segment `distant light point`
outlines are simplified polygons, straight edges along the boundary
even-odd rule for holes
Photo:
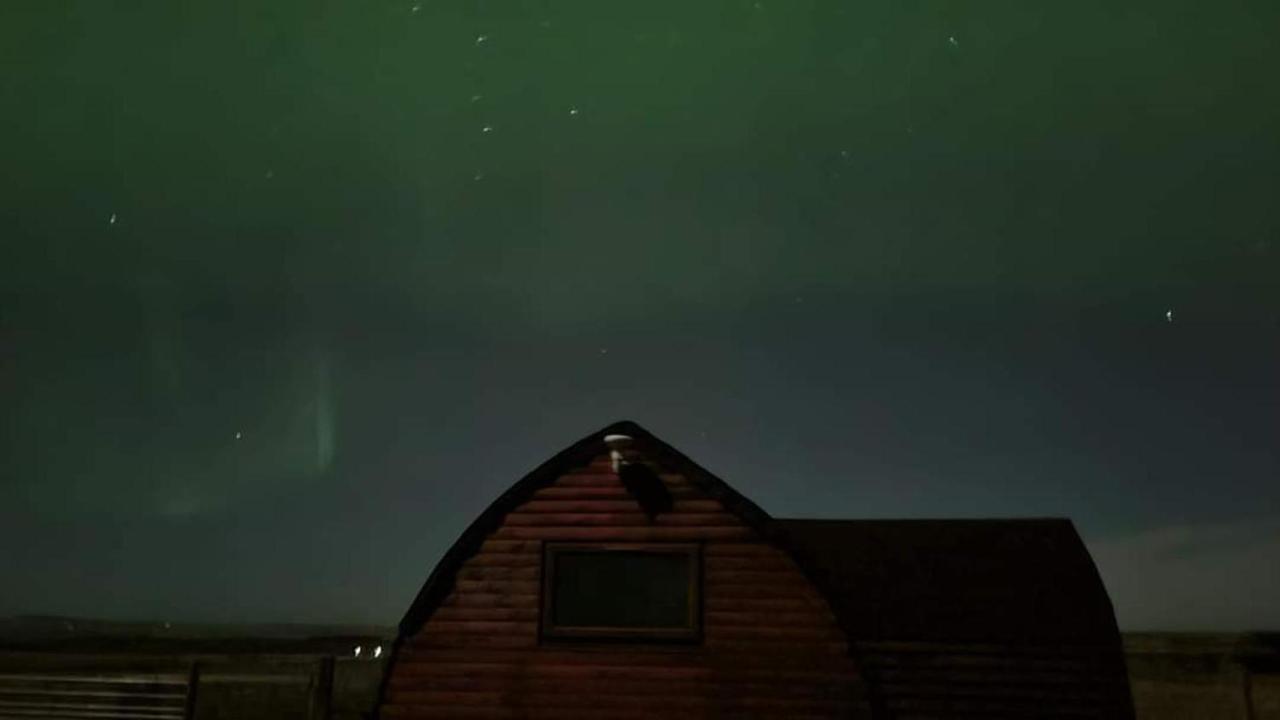
[[[475,94],[471,96],[470,100],[473,104],[481,100],[483,96],[479,94]]]
[[[488,40],[488,36],[483,34],[476,37],[475,42],[476,46],[483,44]]]
[[[234,436],[236,440],[240,440],[242,438],[242,434],[240,431],[236,431],[238,432],[235,432]]]
[[[948,39],[949,44],[953,47],[958,48],[959,44],[955,36],[950,36]]]
[[[117,219],[117,215],[114,213],[110,216],[109,220],[109,224],[112,225],[116,224]]]
[[[414,4],[411,8],[411,13],[418,13],[421,9],[421,5],[419,4]]]
[[[362,647],[360,646],[355,646],[354,651],[353,650],[354,657],[360,657],[362,652]]]
[[[491,133],[493,129],[492,126],[487,125],[482,128],[482,132],[488,134],[486,133]]]
[[[599,351],[601,355],[607,354],[609,349],[605,348],[601,348]]]
[[[569,113],[569,115],[573,116],[577,116],[579,114],[579,110],[575,107],[576,108],[570,108]]]
[[[1167,310],[1165,314],[1166,321],[1170,323],[1173,321],[1173,310]]]
[[[375,647],[373,655],[374,658],[379,658],[382,653],[382,646],[379,645]]]
[[[476,172],[473,177],[474,182],[475,181],[480,181],[484,179],[484,174],[481,172]]]

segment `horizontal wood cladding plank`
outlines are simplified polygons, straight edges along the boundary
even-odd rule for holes
[[[549,486],[534,491],[533,500],[571,500],[612,499],[617,500],[632,499],[630,493],[623,487],[571,487]],[[673,499],[706,499],[705,495],[690,487],[669,487],[668,490]]]
[[[827,674],[798,675],[794,673],[783,682],[763,677],[738,677],[731,674],[719,673],[702,678],[672,677],[639,677],[625,674],[617,668],[606,668],[611,672],[603,673],[592,667],[553,667],[545,669],[559,672],[541,671],[536,666],[525,672],[475,672],[467,674],[424,674],[399,678],[388,685],[392,702],[405,700],[413,693],[436,690],[501,692],[532,685],[544,692],[586,693],[625,695],[662,694],[708,694],[731,693],[754,696],[787,697],[809,697],[818,696],[848,698],[855,696],[853,674]]]
[[[954,669],[966,667],[981,668],[986,671],[1002,668],[1023,669],[1037,668],[1073,671],[1086,670],[1109,672],[1115,668],[1094,659],[1059,655],[1048,652],[1040,656],[1026,653],[999,655],[986,653],[970,654],[953,652],[932,654],[913,653],[907,654],[891,654],[879,652],[860,652],[860,656],[869,667],[928,668],[945,668]]]
[[[1067,703],[1076,702],[1091,704],[1114,696],[1118,688],[1098,687],[1086,682],[1045,685],[1003,684],[995,682],[972,684],[941,681],[930,683],[890,683],[878,681],[874,684],[879,692],[885,696],[929,699],[938,698],[995,699],[1035,699]]]
[[[715,563],[707,563],[706,569],[706,579],[708,583],[713,585],[724,584],[780,584],[801,585],[807,587],[813,586],[805,577],[795,570],[785,567],[758,570],[728,569],[721,568]]]
[[[707,579],[704,584],[704,593],[709,603],[712,598],[723,599],[738,597],[748,599],[765,599],[804,598],[816,603],[822,601],[822,597],[816,589],[810,586],[796,583],[783,583],[775,584],[744,582],[714,582]]]
[[[429,619],[433,620],[462,621],[537,621],[539,614],[538,608],[534,606],[518,607],[469,607],[456,605],[438,607]]]
[[[417,635],[407,644],[414,648],[487,648],[504,649],[536,647],[538,638],[534,635],[487,635],[468,633],[461,634],[433,632],[425,632]]]
[[[590,473],[584,472],[575,472],[560,476],[550,486],[563,487],[624,487],[619,478],[611,471]]]
[[[540,567],[542,560],[541,554],[533,552],[513,553],[483,552],[483,551],[465,560],[463,567],[498,567],[505,568]]]
[[[1090,661],[1099,656],[1112,656],[1118,653],[1111,645],[1085,645],[1062,643],[948,643],[902,640],[861,641],[860,645],[868,650],[906,657],[915,654],[930,656],[950,654],[967,656],[990,655],[998,657],[1007,657],[1024,655],[1035,656],[1053,656],[1086,658]]]
[[[706,554],[704,566],[708,573],[720,578],[733,578],[732,573],[781,573],[799,582],[807,582],[791,562],[781,555],[767,555],[754,557],[713,555]],[[543,562],[540,551],[502,552],[483,550],[463,562],[463,568],[539,568]],[[539,542],[532,541],[520,544],[533,544],[538,547]],[[737,575],[737,577],[750,579],[752,575]],[[772,578],[760,578],[771,582],[777,575]],[[708,543],[708,549],[714,543]]]
[[[703,550],[706,557],[747,557],[776,556],[780,555],[781,551],[764,541],[753,537],[751,541],[745,542],[728,541],[708,543]]]
[[[532,689],[529,682],[515,679],[508,684],[482,684],[466,687],[426,687],[391,691],[387,703],[404,706],[423,706],[441,701],[438,693],[496,694],[508,697],[506,706],[539,707],[647,707],[651,709],[696,706],[723,711],[763,707],[796,711],[851,710],[862,701],[857,694],[838,685],[779,686],[775,684],[677,684],[660,682],[648,685],[577,680],[576,684],[554,685],[539,677]],[[573,698],[557,705],[553,698]],[[490,704],[482,699],[478,704]]]
[[[513,706],[529,708],[577,708],[646,707],[651,710],[680,708],[729,709],[748,709],[756,707],[789,710],[811,711],[849,709],[853,702],[853,698],[825,697],[821,695],[777,696],[709,692],[709,688],[703,688],[702,692],[689,694],[654,692],[639,694],[621,694],[596,686],[585,687],[576,692],[546,692],[535,686],[502,690],[424,690],[396,693],[391,699],[392,704],[410,706]]]
[[[512,652],[493,650],[432,650],[415,654],[439,662],[509,664],[536,661],[543,664],[632,665],[654,665],[658,666],[703,665],[708,659],[703,648],[695,644],[634,644],[567,642],[544,645],[536,649],[536,658],[526,651]]]
[[[713,673],[704,668],[637,666],[580,666],[531,664],[506,666],[413,663],[392,671],[387,687],[394,692],[410,692],[430,688],[475,689],[508,689],[516,685],[556,688],[569,692],[594,685],[625,691],[640,686],[651,688],[666,686],[668,691],[675,692],[683,685],[718,688],[739,688],[744,692],[767,688],[773,695],[812,694],[847,696],[857,694],[861,681],[854,667],[796,670],[781,666],[771,669],[761,665],[742,670],[720,665]]]
[[[731,571],[782,571],[800,574],[797,566],[787,557],[780,553],[751,556],[736,556],[714,555],[704,553],[704,567],[708,572]]]
[[[737,517],[729,513],[664,513],[651,518],[640,512],[630,513],[529,513],[515,512],[506,516],[504,524],[508,526],[617,526],[621,527],[642,526],[742,526],[743,524]]]
[[[540,559],[542,548],[541,541],[533,540],[519,540],[497,539],[490,537],[482,542],[477,554],[499,554],[504,555],[531,554]]]
[[[704,622],[707,628],[724,627],[761,628],[766,627],[797,628],[813,628],[836,629],[835,618],[828,613],[820,612],[815,609],[807,609],[803,611],[762,609],[753,611],[735,611],[707,610],[704,615]]]
[[[695,528],[675,527],[524,527],[506,525],[495,531],[493,537],[497,539],[525,540],[598,541],[604,542],[611,541],[627,542],[668,541],[729,540],[746,539],[753,536],[754,532],[745,526],[729,527],[699,527]]]
[[[713,700],[688,696],[608,696],[579,693],[549,695],[537,692],[532,689],[522,688],[518,692],[470,691],[420,691],[393,696],[390,701],[396,705],[429,707],[434,706],[459,707],[520,707],[598,709],[614,706],[635,707],[642,704],[652,710],[680,707],[695,707],[709,709],[713,706]]]
[[[848,644],[842,640],[801,640],[726,638],[706,637],[703,646],[714,652],[741,652],[777,655],[795,655],[812,656],[833,655],[842,656],[848,654],[849,650]]]
[[[729,595],[717,592],[704,595],[704,606],[707,611],[746,612],[791,612],[820,611],[824,613],[830,613],[825,600],[815,592],[800,595],[788,594],[776,597],[750,593]],[[738,586],[746,588],[751,586]]]
[[[847,653],[849,649],[842,633],[832,628],[736,628],[708,628],[703,645],[713,651],[722,648],[738,651],[785,653],[792,655],[819,655],[830,652]],[[468,647],[468,643],[474,642],[476,647],[529,647],[538,644],[538,624],[527,621],[503,620],[433,620],[424,626],[424,630],[408,641],[409,647]]]
[[[532,500],[514,508],[513,513],[550,513],[554,514],[569,513],[606,513],[617,512],[630,513],[641,512],[641,506],[634,498],[626,499],[548,500]],[[670,514],[713,512],[725,512],[724,506],[717,501],[709,500],[688,499],[673,502],[673,508]]]
[[[521,595],[537,594],[539,590],[539,583],[535,580],[530,579],[522,580],[479,580],[457,579],[454,584],[454,591],[460,594],[467,593],[490,594]]]
[[[713,676],[709,667],[652,665],[558,665],[542,664],[534,659],[527,659],[519,664],[504,665],[482,664],[478,662],[459,662],[455,664],[440,664],[436,662],[416,662],[420,657],[429,656],[429,651],[419,651],[415,651],[406,656],[407,662],[398,662],[390,683],[394,687],[404,689],[418,687],[424,678],[437,679],[458,676],[465,678],[484,678],[490,676],[505,678],[512,676],[534,680],[543,678],[569,678],[600,680],[647,680],[651,682],[671,682],[676,679],[685,682],[704,682]]]
[[[522,567],[472,565],[469,563],[458,569],[456,580],[512,580],[535,581],[541,577],[541,566],[532,564]]]
[[[740,539],[709,539],[704,546],[704,555],[710,564],[714,559],[725,558],[755,558],[764,557],[776,559],[786,557],[780,550],[752,536],[744,542]],[[502,556],[521,555],[531,556],[541,563],[542,539],[518,539],[491,537],[483,541],[475,557],[482,555],[498,555]]]
[[[653,711],[643,707],[623,708],[542,708],[420,706],[398,706],[388,705],[381,710],[381,717],[391,720],[426,720],[443,718],[461,720],[652,720]],[[830,720],[834,716],[828,713],[801,713],[781,711],[774,713],[756,712],[747,717],[759,720],[774,718],[789,720]],[[707,720],[706,710],[688,710],[671,709],[662,711],[662,720]]]
[[[1098,705],[1091,703],[1046,702],[1042,699],[1030,698],[1006,698],[1002,699],[972,698],[927,698],[890,696],[882,699],[891,711],[935,712],[944,713],[943,717],[951,717],[953,713],[983,713],[992,718],[1009,717],[1025,718],[1058,717],[1095,718],[1108,716],[1098,714]]]
[[[610,466],[605,472],[573,472],[560,476],[551,485],[562,487],[589,487],[612,486],[622,487],[622,483]],[[657,473],[665,485],[682,487],[691,485],[690,481],[683,475],[668,473]]]
[[[995,670],[976,668],[948,668],[902,669],[889,667],[875,669],[869,673],[882,683],[910,685],[987,686],[1015,687],[1086,686],[1105,687],[1125,684],[1125,675],[1118,673],[1099,673],[1088,671],[1067,671],[1026,668]]]
[[[709,652],[701,646],[651,646],[627,648],[596,646],[566,648],[546,646],[520,649],[498,648],[449,648],[421,647],[405,644],[393,670],[399,674],[500,673],[575,673],[580,668],[592,668],[596,674],[611,673],[619,677],[674,677],[707,678],[719,674],[737,677],[751,677],[787,679],[825,673],[855,673],[853,661],[846,655],[832,657],[824,655],[782,654],[775,657],[763,657],[755,655],[722,655]]]
[[[794,569],[795,565],[790,558],[764,543],[750,543],[713,541],[705,544],[703,552],[708,570],[777,570]],[[488,565],[503,568],[518,568],[522,566],[541,565],[541,541],[510,541],[506,539],[486,539],[477,553],[466,560],[466,565]]]
[[[832,625],[810,626],[776,625],[730,625],[708,624],[705,629],[705,635],[710,640],[767,640],[805,642],[818,640],[823,641],[843,642],[845,638],[844,633]]]
[[[514,594],[510,593],[476,592],[471,591],[463,592],[455,591],[446,597],[441,603],[442,607],[472,607],[493,608],[500,607],[504,608],[539,607],[539,596],[535,593]]]
[[[435,635],[442,634],[478,634],[491,635],[501,633],[511,635],[529,635],[534,638],[538,633],[538,623],[525,620],[448,620],[432,617],[425,625],[426,633]],[[421,633],[416,637],[423,637]]]
[[[640,679],[579,675],[483,676],[419,677],[417,685],[390,685],[389,700],[396,704],[409,704],[422,701],[425,692],[505,693],[523,696],[553,696],[565,694],[596,697],[605,702],[653,695],[708,698],[721,697],[773,699],[783,702],[820,700],[847,701],[857,697],[851,687],[842,683],[849,678],[830,680],[814,679],[806,684],[741,681],[731,678],[716,678],[705,681],[676,678],[652,678]]]

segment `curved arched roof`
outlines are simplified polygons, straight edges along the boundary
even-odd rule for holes
[[[399,626],[401,638],[415,634],[453,587],[454,577],[462,563],[477,551],[487,536],[499,527],[507,514],[531,498],[538,489],[548,485],[573,468],[583,466],[607,450],[603,439],[609,434],[622,434],[634,438],[634,446],[645,458],[663,467],[680,473],[701,490],[722,503],[730,511],[767,537],[780,541],[778,530],[767,513],[714,475],[634,422],[620,420],[584,437],[537,467],[514,484],[477,517],[443,556],[421,589]]]

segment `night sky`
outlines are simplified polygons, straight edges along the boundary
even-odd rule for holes
[[[1280,628],[1280,307],[1280,2],[1160,0],[1035,3],[807,0],[463,0],[214,2],[10,0],[0,7],[0,616],[33,613],[151,621],[396,623],[447,544],[503,489],[566,445],[617,419],[635,419],[780,517],[1072,517],[1095,555],[1125,629]]]

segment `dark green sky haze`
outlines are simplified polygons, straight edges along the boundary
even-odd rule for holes
[[[173,621],[396,622],[448,543],[503,489],[570,442],[619,418],[637,420],[780,517],[1072,517],[1093,552],[1126,629],[1280,629],[1280,539],[1280,4],[1273,2],[988,2],[712,0],[624,3],[547,0],[75,1],[19,0],[0,7],[0,548],[0,611]]]

